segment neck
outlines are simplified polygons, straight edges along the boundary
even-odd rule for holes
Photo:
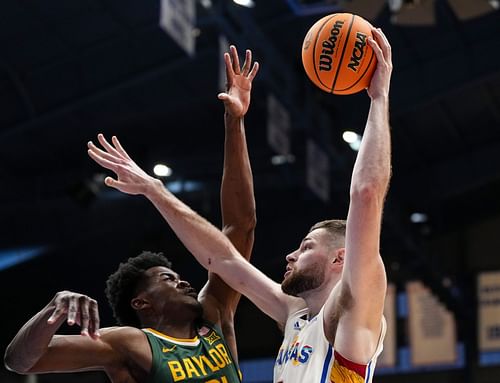
[[[147,320],[141,321],[142,326],[146,328],[151,328],[167,335],[175,338],[186,339],[191,339],[197,336],[197,328],[195,320],[177,321],[173,322],[160,319],[157,318],[156,320]]]
[[[334,290],[340,287],[339,280],[340,282],[340,278],[335,278],[314,290],[306,292],[300,295],[305,301],[307,305],[309,312],[309,318],[316,316],[329,298]]]

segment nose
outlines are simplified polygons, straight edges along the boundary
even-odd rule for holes
[[[177,285],[177,288],[182,289],[187,288],[191,287],[190,286],[189,282],[182,280],[180,280]]]
[[[290,253],[286,256],[286,261],[289,262],[295,262],[297,259],[297,250],[294,251]]]

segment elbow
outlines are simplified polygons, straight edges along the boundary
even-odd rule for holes
[[[377,182],[369,182],[354,183],[351,187],[350,196],[352,201],[358,201],[362,203],[368,204],[379,201],[383,201],[384,200],[387,187],[386,184]]]
[[[254,206],[253,208],[248,210],[240,220],[239,219],[238,225],[241,229],[247,232],[253,232],[255,229],[257,223],[256,210]]]
[[[255,230],[257,222],[256,214],[255,209],[241,217],[237,220],[233,220],[232,222],[224,224],[223,231],[226,235],[229,233],[243,233],[247,235],[253,233]]]
[[[257,222],[256,213],[255,209],[253,209],[251,213],[252,214],[249,214],[243,225],[244,229],[248,232],[252,232],[255,230]]]

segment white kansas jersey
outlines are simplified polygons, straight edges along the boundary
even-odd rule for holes
[[[341,356],[329,343],[324,333],[323,318],[323,307],[317,316],[307,321],[308,308],[300,310],[289,317],[285,326],[284,339],[275,362],[274,371],[274,383],[371,383],[377,357],[381,353],[386,329],[385,319],[382,323],[382,329],[376,351],[369,363],[365,365],[352,362]]]

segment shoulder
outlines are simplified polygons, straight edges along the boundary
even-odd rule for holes
[[[120,355],[123,362],[128,366],[135,366],[135,370],[145,372],[150,370],[152,362],[152,352],[146,333],[140,329],[133,327],[124,326],[122,327],[114,327],[106,328],[101,330],[101,340],[106,343]]]
[[[137,328],[126,326],[118,326],[116,327],[112,327],[104,328],[100,330],[101,334],[101,339],[103,342],[108,344],[116,350],[127,353],[131,350],[144,343],[146,346],[147,342],[146,334],[141,330]]]

